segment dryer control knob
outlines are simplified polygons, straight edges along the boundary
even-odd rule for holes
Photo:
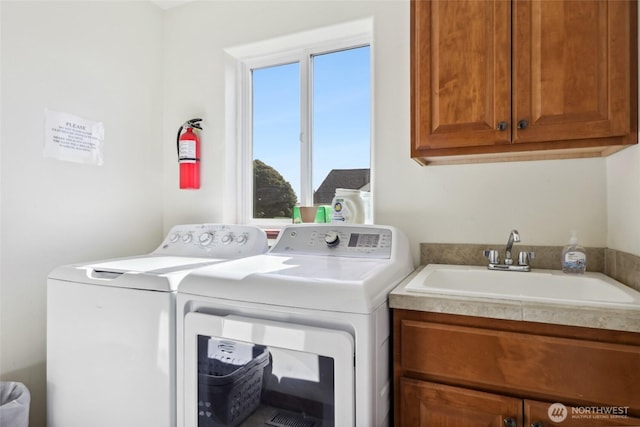
[[[225,234],[221,239],[222,243],[225,244],[229,244],[233,240],[233,236],[230,234]]]
[[[245,235],[241,235],[236,238],[237,245],[244,245],[247,241],[247,236]]]
[[[190,233],[183,235],[182,238],[183,243],[190,243],[192,239],[192,237],[191,233]]]
[[[205,232],[199,236],[199,241],[202,246],[204,246],[208,245],[212,242],[213,238],[213,237],[212,233],[208,232]]]
[[[325,234],[325,243],[326,243],[328,247],[334,247],[338,245],[340,241],[338,233],[335,231],[330,231]]]
[[[172,243],[176,243],[180,238],[180,234],[177,232],[170,234],[169,241]]]

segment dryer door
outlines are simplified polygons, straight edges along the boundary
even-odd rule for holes
[[[237,316],[217,316],[190,311],[185,318],[184,427],[201,427],[250,425],[297,426],[354,426],[354,341],[351,335],[343,331]]]

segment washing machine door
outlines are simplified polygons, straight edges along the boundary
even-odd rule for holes
[[[353,426],[355,413],[354,378],[354,341],[351,335],[343,331],[231,315],[219,316],[190,311],[185,318],[184,353],[184,427],[240,426],[245,425]]]

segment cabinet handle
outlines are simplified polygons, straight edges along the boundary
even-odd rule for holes
[[[531,427],[544,427],[544,423],[541,421],[536,421],[531,424]]]
[[[497,130],[501,131],[505,131],[507,129],[508,125],[506,121],[502,121],[497,124]]]
[[[515,418],[513,417],[507,417],[509,418],[505,418],[503,422],[504,423],[504,427],[517,427],[517,422]]]
[[[524,119],[519,121],[518,120],[517,127],[519,129],[526,129],[529,125],[528,120]]]

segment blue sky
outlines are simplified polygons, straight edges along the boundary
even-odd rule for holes
[[[313,125],[313,185],[315,191],[331,169],[370,168],[370,47],[349,50],[314,56]],[[299,102],[299,65],[294,63],[254,71],[253,76],[254,157],[275,168],[290,182],[299,196],[299,157],[300,109]]]

